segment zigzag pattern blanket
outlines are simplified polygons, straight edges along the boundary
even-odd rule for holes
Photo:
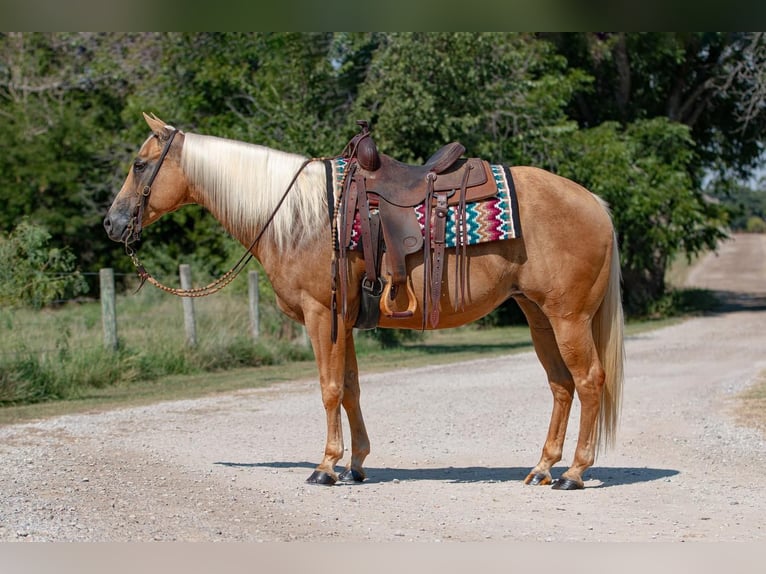
[[[486,200],[466,204],[467,240],[465,244],[470,245],[521,237],[516,196],[510,172],[507,168],[501,165],[491,165],[497,189],[496,195]],[[460,232],[456,207],[451,206],[449,210],[446,231],[446,247],[457,247]],[[339,197],[341,193],[347,160],[340,158],[333,160],[333,174],[334,196]],[[359,220],[359,213],[356,213],[350,244],[346,247],[351,250],[361,249],[360,237],[361,231]],[[425,206],[421,205],[414,208],[422,230],[425,231]]]

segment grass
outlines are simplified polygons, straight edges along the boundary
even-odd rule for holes
[[[285,381],[316,379],[316,368],[311,351],[302,339],[300,327],[283,317],[272,305],[261,305],[262,336],[256,344],[250,339],[247,296],[235,290],[195,301],[199,345],[193,350],[186,346],[181,301],[148,288],[136,295],[119,296],[117,300],[119,351],[113,352],[103,349],[100,308],[97,302],[69,304],[59,309],[0,311],[0,404],[0,425],[64,414],[139,405],[158,401],[191,398],[263,386]],[[357,335],[357,353],[363,374],[424,365],[436,361],[447,363],[531,350],[531,340],[527,326],[484,328],[473,325],[430,333],[392,348],[384,348],[365,333]],[[626,335],[677,323],[679,318],[627,323]]]
[[[0,424],[67,413],[203,395],[317,376],[312,352],[302,335],[302,328],[283,316],[264,296],[261,302],[261,335],[256,343],[251,338],[247,293],[233,289],[209,298],[195,299],[198,346],[192,349],[186,343],[181,300],[149,288],[138,293],[116,297],[119,348],[116,352],[104,348],[100,303],[94,301],[72,302],[53,309],[0,309]],[[441,360],[458,361],[477,356],[495,355],[531,345],[527,328],[521,327],[483,331],[472,327],[429,334],[405,345],[387,350],[364,332],[357,337],[357,350],[365,373],[422,364],[438,354]]]
[[[300,330],[268,305],[261,310],[262,337],[254,344],[251,338],[246,295],[233,292],[225,296],[196,300],[198,344],[194,349],[187,347],[180,299],[164,296],[157,291],[145,290],[139,294],[117,298],[119,349],[115,352],[104,348],[100,304],[95,302],[71,303],[57,309],[31,310],[0,310],[0,404],[16,404],[65,399],[79,399],[99,389],[117,387],[174,375],[192,375],[236,368],[270,365],[288,361],[312,359],[312,352],[300,339]]]
[[[270,385],[274,383],[317,378],[314,359],[286,361],[280,364],[230,369],[225,371],[167,375],[151,380],[136,380],[124,377],[111,385],[102,387],[82,387],[76,397],[65,400],[54,400],[30,404],[8,405],[0,409],[0,424],[9,424],[52,416],[147,404],[160,401],[192,398]],[[363,373],[373,373],[428,364],[438,355],[440,363],[457,362],[480,357],[490,357],[532,349],[527,327],[507,327],[482,330],[472,326],[425,334],[423,340],[384,350],[363,333],[356,338],[360,367]]]
[[[0,424],[9,424],[60,415],[96,411],[154,403],[160,401],[193,398],[266,386],[279,382],[316,379],[316,366],[312,357],[299,357],[286,360],[270,365],[235,367],[187,372],[171,365],[168,370],[183,371],[141,379],[137,373],[142,370],[134,365],[132,372],[119,372],[119,362],[105,365],[96,360],[102,351],[96,350],[96,359],[85,354],[79,359],[92,371],[112,370],[112,382],[108,384],[80,384],[71,396],[26,404],[8,404],[0,409]],[[391,348],[383,348],[365,333],[357,335],[357,352],[362,373],[372,373],[421,366],[434,362],[437,356],[440,363],[452,363],[484,357],[491,357],[532,350],[530,334],[527,326],[501,327],[481,329],[473,324],[460,328],[424,333],[420,339]],[[675,319],[627,324],[626,331],[628,335],[674,323]],[[169,330],[180,329],[180,333],[166,333],[167,345],[183,348],[183,325],[175,325]],[[138,363],[144,351],[134,351],[126,365]],[[162,361],[162,352],[160,348],[150,355],[152,361]],[[234,304],[230,301],[212,307],[220,311]],[[157,335],[147,334],[146,340],[157,343]],[[173,360],[173,352],[165,351],[168,361]],[[82,340],[89,340],[80,332],[75,335]],[[77,316],[89,313],[86,306]],[[163,322],[173,324],[169,317]],[[200,339],[206,335],[200,329]],[[130,344],[139,344],[137,339]],[[70,367],[74,373],[78,368]]]

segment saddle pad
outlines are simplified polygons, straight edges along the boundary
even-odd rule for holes
[[[510,171],[502,165],[490,165],[497,190],[495,196],[485,200],[466,204],[467,238],[465,244],[470,245],[521,237],[516,194]],[[448,216],[446,230],[446,247],[457,247],[458,229],[456,207],[452,206],[448,210]],[[347,160],[339,158],[333,161],[333,174],[334,196],[340,198]],[[361,230],[358,211],[355,216],[350,242],[347,248],[351,250],[361,250]],[[425,229],[425,206],[422,204],[413,208],[423,233]],[[338,226],[340,214],[336,213]],[[376,212],[377,208],[372,208],[371,212]]]

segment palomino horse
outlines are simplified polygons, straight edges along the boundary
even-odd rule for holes
[[[103,222],[111,239],[129,244],[137,230],[185,204],[198,203],[207,209],[259,260],[269,277],[281,311],[307,328],[317,362],[327,428],[324,457],[307,482],[331,485],[337,480],[361,482],[366,478],[363,463],[371,449],[361,410],[357,362],[353,337],[354,317],[359,304],[364,262],[358,253],[349,254],[348,316],[333,312],[331,266],[334,251],[328,207],[327,178],[323,162],[253,144],[178,131],[157,118],[144,115],[152,133],[139,150],[128,175]],[[574,182],[534,167],[511,167],[518,200],[519,218],[525,237],[467,246],[468,291],[458,309],[453,304],[456,286],[446,281],[441,297],[439,329],[460,326],[479,319],[513,296],[528,320],[536,353],[546,372],[553,397],[552,415],[540,460],[525,479],[525,483],[569,490],[583,488],[583,472],[594,463],[597,447],[614,444],[623,376],[623,327],[618,250],[612,222],[604,202]],[[561,459],[568,420],[575,392],[581,404],[578,441],[571,466],[554,482],[550,468]],[[417,311],[409,318],[380,317],[378,327],[422,329],[423,300],[418,301]],[[334,468],[344,454],[340,405],[347,413],[351,435],[351,458],[339,475]],[[417,286],[423,283],[423,259],[411,254],[407,263],[410,282]],[[457,258],[450,252],[444,264],[444,278],[453,277]],[[330,332],[336,320],[336,342]]]

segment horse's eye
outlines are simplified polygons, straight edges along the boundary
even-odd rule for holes
[[[133,167],[135,172],[138,173],[142,172],[146,167],[147,164],[144,160],[140,159],[136,159],[134,162]]]

